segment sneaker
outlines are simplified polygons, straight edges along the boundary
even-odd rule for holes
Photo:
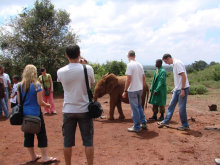
[[[181,126],[177,128],[177,130],[186,131],[184,130],[189,130],[189,127]]]
[[[219,165],[220,165],[220,158],[216,158],[215,161],[216,164]]]
[[[143,123],[139,126],[141,126],[141,128],[146,130],[147,128],[147,124],[145,123]]]
[[[157,122],[158,126],[159,124],[158,128],[163,128],[165,125],[168,129],[169,128],[169,124],[168,124],[161,122]]]
[[[130,132],[136,132],[137,133],[141,131],[134,128],[135,127],[131,127],[127,129],[129,133]]]
[[[45,115],[50,114],[48,112],[44,112]]]
[[[57,114],[55,110],[54,112],[51,113],[53,114]]]

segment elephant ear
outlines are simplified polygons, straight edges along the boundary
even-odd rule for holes
[[[106,93],[111,93],[113,90],[118,84],[118,80],[117,76],[113,74],[109,74],[106,78],[106,84],[105,82],[106,86]]]

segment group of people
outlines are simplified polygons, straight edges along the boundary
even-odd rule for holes
[[[10,98],[10,108],[12,108],[18,104],[17,98],[17,94],[18,86],[20,78],[18,75],[14,75],[12,78],[12,82],[13,86],[11,85],[11,81],[9,75],[6,73],[4,73],[4,68],[1,64],[0,67],[0,117],[5,116],[3,117],[8,118],[9,116],[9,106],[8,102]],[[45,68],[41,68],[41,74],[38,79],[41,84],[42,88],[43,86],[43,91],[42,96],[44,101],[49,103],[51,104],[51,108],[45,107],[44,113],[47,114],[56,114],[56,111],[54,106],[53,95],[53,84],[52,79],[50,74],[46,73],[46,69]],[[46,97],[45,92],[47,90],[49,91],[49,95],[47,95]],[[3,114],[4,112],[4,116]]]
[[[88,115],[88,108],[89,100],[86,85],[83,65],[85,65],[87,70],[90,88],[95,83],[93,68],[82,58],[80,56],[80,48],[77,44],[66,48],[65,55],[69,62],[68,64],[57,71],[57,81],[62,83],[64,94],[64,100],[62,112],[63,114],[63,123],[62,128],[64,152],[64,156],[66,165],[71,165],[72,146],[75,146],[75,135],[77,123],[79,125],[88,165],[92,165],[93,163],[94,152],[93,141],[94,130],[93,121]],[[53,84],[51,76],[46,73],[46,69],[42,67],[41,72],[42,74],[38,79],[37,74],[37,68],[33,65],[27,65],[24,69],[21,82],[18,84],[18,77],[13,77],[13,82],[18,86],[13,86],[11,98],[18,97],[13,102],[13,106],[18,103],[20,103],[20,98],[24,99],[26,94],[26,98],[23,107],[23,114],[38,116],[41,118],[41,131],[37,134],[38,146],[41,150],[41,155],[36,154],[34,150],[34,134],[30,134],[24,133],[24,147],[26,147],[29,153],[31,158],[30,162],[35,162],[42,158],[42,161],[46,163],[52,163],[57,161],[57,158],[47,156],[47,138],[44,120],[40,106],[45,106],[45,114],[50,113],[56,113],[53,101]],[[160,110],[161,115],[160,115],[158,124],[160,128],[164,126],[168,127],[176,105],[179,101],[179,111],[182,125],[177,129],[182,130],[188,130],[189,126],[187,119],[186,106],[187,96],[189,92],[189,84],[184,64],[179,60],[175,59],[169,54],[165,54],[162,59],[156,60],[156,66],[157,68],[154,74],[153,81],[150,88],[151,94],[149,102],[153,105],[153,115],[149,120],[157,120],[158,107]],[[122,97],[128,96],[130,105],[132,110],[132,119],[134,123],[132,127],[128,128],[128,132],[139,132],[143,129],[147,129],[147,122],[141,102],[141,98],[145,76],[143,66],[135,60],[136,56],[134,51],[132,50],[128,52],[128,58],[129,62],[127,65],[126,73],[127,78],[124,91]],[[166,73],[162,66],[162,60],[167,64],[173,64],[174,80],[175,87],[173,91],[173,95],[165,117],[164,118],[166,99]],[[8,89],[5,82],[9,83],[11,81],[0,77],[0,82],[4,81],[3,86],[6,91]],[[1,68],[0,68],[0,75],[4,74]],[[49,89],[49,95],[45,95]],[[4,110],[6,116],[8,115]]]
[[[179,60],[174,58],[169,54],[164,54],[162,58],[157,60],[155,65],[157,68],[154,74],[152,83],[150,88],[151,94],[149,101],[149,103],[153,105],[153,116],[148,119],[153,120],[157,120],[158,109],[160,109],[160,114],[158,125],[159,128],[165,127],[163,126],[169,127],[169,123],[171,119],[177,103],[179,103],[179,111],[181,122],[181,126],[176,129],[181,130],[189,130],[189,125],[187,119],[186,105],[187,101],[187,97],[189,93],[189,82],[187,77],[187,73],[184,64]],[[121,97],[126,97],[126,94],[128,94],[129,101],[132,112],[132,119],[134,123],[132,127],[128,128],[128,132],[139,132],[143,129],[147,129],[147,121],[143,109],[141,105],[141,97],[143,88],[145,81],[145,76],[144,72],[143,67],[140,63],[135,60],[135,52],[132,50],[128,52],[128,58],[129,62],[127,65],[126,73],[127,78],[124,91]],[[162,65],[162,60],[167,64],[173,64],[174,86],[175,86],[172,92],[173,94],[169,106],[167,110],[166,117],[164,118],[167,90],[166,81],[166,73]]]
[[[93,67],[87,65],[87,62],[84,58],[80,57],[80,50],[79,46],[75,45],[66,48],[66,52],[65,55],[69,62],[69,64],[61,68],[57,72],[57,81],[62,83],[64,91],[63,118],[63,124],[62,128],[63,136],[64,154],[66,165],[71,165],[71,160],[72,148],[75,144],[75,135],[77,123],[79,126],[82,137],[88,164],[92,165],[94,152],[93,143],[93,133],[94,135],[93,120],[88,115],[88,106],[89,102],[86,85],[83,65],[86,66],[90,88],[95,83]],[[47,73],[45,68],[41,68],[41,75],[37,77],[37,69],[34,65],[28,64],[23,70],[21,83],[19,81],[19,77],[15,75],[13,78],[13,89],[10,88],[11,83],[8,75],[4,73],[4,67],[0,65],[0,106],[4,112],[5,117],[8,118],[8,94],[10,94],[12,109],[15,105],[23,103],[23,116],[29,115],[41,117],[41,131],[37,134],[38,146],[41,152],[41,155],[36,154],[34,147],[34,134],[24,133],[24,146],[27,150],[30,156],[30,161],[26,163],[33,163],[41,159],[43,163],[49,164],[59,161],[54,157],[48,156],[47,152],[48,142],[44,119],[41,109],[41,105],[45,107],[44,114],[56,114],[53,99],[53,83],[51,75]]]

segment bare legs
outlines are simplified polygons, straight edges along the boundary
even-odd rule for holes
[[[35,160],[37,157],[37,156],[35,152],[33,147],[29,147],[31,148],[27,148],[28,151],[31,157],[31,161]]]
[[[93,146],[91,147],[85,147],[85,151],[88,165],[93,165],[94,151],[94,147]]]
[[[87,160],[87,164],[89,165],[93,165],[94,151],[94,147],[85,147],[85,152]],[[72,148],[70,147],[66,148],[64,148],[64,156],[66,165],[71,165],[71,162]]]
[[[67,147],[69,148],[64,148],[64,156],[66,165],[71,165],[71,161],[72,149],[71,147]]]
[[[40,148],[41,152],[42,156],[41,154],[42,158],[42,161],[45,162],[50,160],[54,160],[56,159],[52,157],[48,157],[47,153],[47,149],[45,146],[44,148]],[[38,156],[38,154],[37,156],[34,150],[34,147],[28,147],[27,149],[31,157],[31,161],[34,161]]]

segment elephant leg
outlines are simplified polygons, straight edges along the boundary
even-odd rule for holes
[[[120,100],[117,104],[117,108],[119,113],[119,119],[125,119],[125,117],[122,110],[121,102]]]
[[[142,107],[144,111],[145,108],[145,104],[146,94],[143,93],[142,96]],[[146,103],[147,105],[147,100]]]
[[[109,118],[107,119],[111,120],[114,120],[114,110],[116,105],[114,101],[110,98],[110,105]]]

